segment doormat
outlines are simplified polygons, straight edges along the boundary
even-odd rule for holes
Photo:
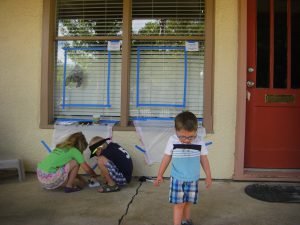
[[[292,203],[300,203],[300,185],[275,184],[252,184],[247,186],[246,186],[245,190],[246,194],[256,199],[269,202],[273,202]]]

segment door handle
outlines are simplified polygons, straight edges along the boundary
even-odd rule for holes
[[[247,69],[249,73],[253,73],[254,72],[254,68],[250,67]]]
[[[255,86],[255,82],[250,80],[249,79],[246,83],[247,87],[250,88],[254,87]]]

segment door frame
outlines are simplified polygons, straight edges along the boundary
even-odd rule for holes
[[[270,170],[256,169],[250,170],[245,169],[244,164],[245,143],[246,113],[246,88],[247,66],[247,0],[238,0],[238,50],[237,73],[237,101],[236,120],[235,143],[235,161],[233,179],[237,180],[278,181],[300,181],[300,170],[288,170],[284,169],[280,170]]]

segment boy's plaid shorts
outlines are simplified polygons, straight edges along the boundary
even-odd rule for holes
[[[110,161],[108,161],[105,165],[105,166],[108,170],[109,174],[113,180],[118,184],[116,185],[122,186],[127,184],[126,178],[124,176],[118,169],[114,163]]]
[[[187,181],[181,181],[177,180],[172,177],[171,176],[170,183],[169,202],[175,204],[189,202],[193,202],[191,203],[196,204],[198,200],[198,180],[196,181],[191,181],[185,182]]]

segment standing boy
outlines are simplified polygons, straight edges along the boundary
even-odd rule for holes
[[[210,188],[212,183],[209,162],[207,156],[207,149],[203,140],[197,134],[198,122],[196,116],[192,113],[188,111],[184,111],[176,116],[175,121],[175,125],[176,135],[171,136],[166,147],[164,156],[160,166],[157,178],[154,183],[157,187],[163,180],[163,175],[172,159],[171,168],[170,188],[169,197],[169,202],[174,204],[173,215],[174,225],[185,225],[183,224],[191,225],[193,224],[191,220],[190,211],[191,203],[196,204],[198,199],[198,183],[200,176],[200,163],[206,175],[206,188]]]

